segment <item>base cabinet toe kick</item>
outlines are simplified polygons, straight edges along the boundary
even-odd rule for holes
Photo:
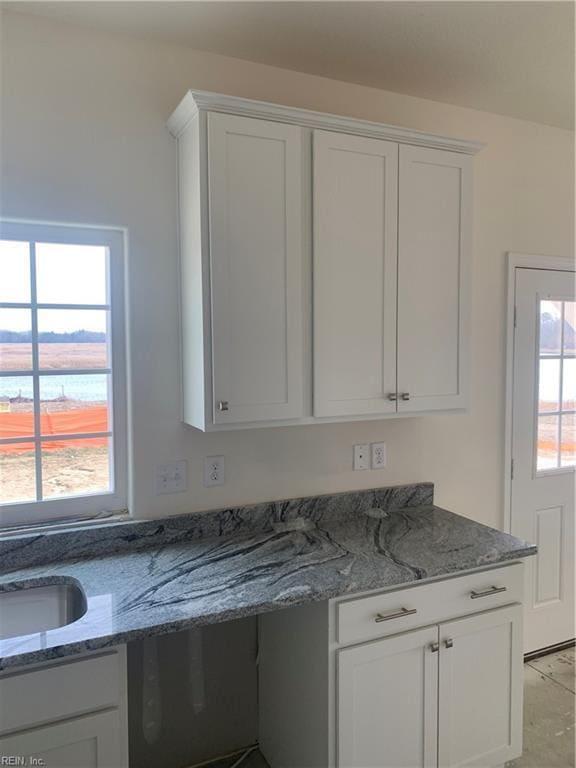
[[[523,563],[516,563],[418,585],[333,600],[260,616],[259,625],[259,737],[262,752],[272,768],[495,768],[522,755],[523,648],[522,637]]]

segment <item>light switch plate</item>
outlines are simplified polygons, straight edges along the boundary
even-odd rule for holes
[[[187,489],[187,461],[177,462],[156,466],[155,480],[156,494],[159,495],[185,492]]]
[[[358,444],[354,446],[353,470],[366,470],[370,468],[370,448],[369,444]]]
[[[372,469],[380,469],[385,468],[387,463],[387,459],[386,444],[382,442],[380,443],[371,443],[371,465]]]

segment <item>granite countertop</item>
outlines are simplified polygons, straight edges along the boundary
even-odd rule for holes
[[[31,536],[0,542],[4,572],[0,576],[0,592],[28,585],[69,582],[80,585],[86,597],[87,609],[83,617],[71,624],[50,631],[0,640],[0,669],[19,666],[141,638],[234,619],[286,607],[374,589],[391,587],[518,559],[536,553],[535,546],[435,506],[432,502],[433,485],[419,485],[311,498],[198,515],[164,522],[150,521],[105,527],[99,538],[95,529],[53,538]],[[59,547],[63,548],[56,562],[37,562]],[[102,553],[103,544],[117,551]]]

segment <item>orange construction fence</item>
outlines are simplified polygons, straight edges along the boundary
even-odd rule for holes
[[[95,407],[50,413],[42,413],[40,417],[42,435],[96,433],[109,431],[108,418],[108,410],[106,406]],[[34,433],[34,413],[22,413],[0,412],[0,439],[13,438],[32,437]],[[43,450],[55,450],[65,448],[106,446],[108,438],[104,437],[50,441],[43,442]],[[0,453],[25,453],[33,449],[33,445],[26,443],[0,445]]]

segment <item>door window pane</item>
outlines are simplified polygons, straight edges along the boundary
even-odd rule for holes
[[[42,243],[36,243],[36,265],[37,297],[38,303],[75,304],[108,304],[107,271],[108,248],[101,246]]]
[[[562,408],[565,410],[576,410],[576,358],[565,358],[563,361],[563,397]]]
[[[576,466],[576,414],[565,414],[562,418],[561,451],[561,467],[567,467]]]
[[[10,308],[0,308],[0,370],[9,371],[32,370],[32,352],[31,333],[32,322],[30,309]]]
[[[28,242],[5,240],[0,240],[0,302],[5,303],[15,302],[20,303],[30,303],[30,265],[29,246]]]
[[[43,495],[44,499],[109,492],[111,487],[111,469],[109,443],[109,438],[101,437],[99,438],[77,439],[54,441],[47,440],[42,442],[42,477]]]
[[[562,336],[562,322],[561,301],[540,301],[540,355],[559,355],[561,352]]]
[[[560,383],[560,360],[541,358],[539,369],[539,412],[552,411],[559,411]]]
[[[41,369],[105,368],[109,365],[107,336],[108,312],[104,310],[47,309],[38,311],[39,365]]]
[[[0,503],[30,502],[36,500],[35,448],[33,443],[15,443],[0,445]]]
[[[572,301],[565,301],[564,306],[564,354],[576,354],[576,302]]]
[[[538,437],[537,468],[539,471],[558,467],[559,441],[559,417],[546,415],[538,417]]]

